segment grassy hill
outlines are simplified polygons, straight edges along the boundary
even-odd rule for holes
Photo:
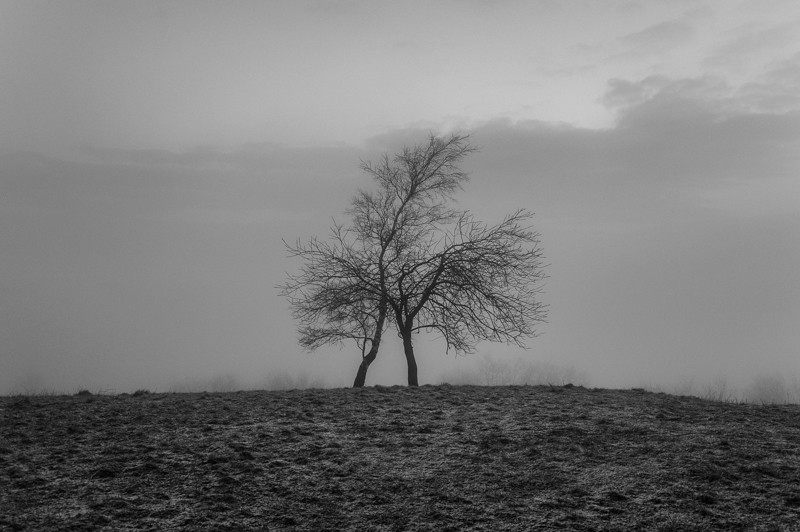
[[[543,386],[493,387],[439,386],[225,393],[44,396],[0,397],[0,530],[548,530],[800,530],[800,406],[735,404],[644,392]]]

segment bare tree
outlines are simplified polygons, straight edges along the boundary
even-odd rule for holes
[[[459,160],[474,150],[468,143],[468,137],[456,134],[446,138],[430,136],[427,145],[406,148],[391,160],[387,154],[377,163],[362,162],[361,167],[379,185],[376,192],[359,191],[347,212],[353,220],[349,226],[334,225],[329,243],[313,239],[293,245],[285,244],[290,255],[301,258],[304,262],[299,274],[291,276],[281,289],[292,305],[294,318],[300,322],[300,344],[311,350],[323,345],[352,340],[361,348],[362,359],[354,383],[355,388],[364,385],[368,368],[376,358],[389,313],[389,285],[397,278],[401,264],[400,259],[420,241],[427,238],[440,226],[454,219],[455,213],[446,207],[446,202],[468,177],[458,167]]]
[[[468,179],[459,166],[462,159],[474,151],[466,136],[456,134],[444,139],[431,135],[426,144],[406,148],[391,160],[387,154],[376,164],[362,162],[361,168],[379,185],[376,192],[359,191],[347,212],[353,220],[349,226],[333,225],[330,241],[311,240],[286,246],[290,254],[305,260],[299,274],[291,277],[281,288],[292,304],[294,317],[300,322],[300,343],[310,350],[325,344],[353,340],[360,348],[363,357],[353,386],[364,386],[368,367],[377,356],[384,328],[393,321],[403,342],[410,386],[418,385],[418,371],[413,345],[413,334],[425,329],[437,331],[456,353],[469,353],[480,340],[509,342],[524,347],[526,338],[536,336],[535,325],[546,318],[546,307],[537,299],[544,276],[539,235],[530,228],[531,213],[519,209],[494,227],[475,220],[469,212],[456,211],[447,205],[453,194]]]

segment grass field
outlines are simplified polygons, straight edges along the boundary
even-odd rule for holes
[[[0,530],[366,530],[723,530],[800,531],[800,406],[736,404],[644,392],[544,386],[439,386],[225,393],[43,396],[0,397]]]

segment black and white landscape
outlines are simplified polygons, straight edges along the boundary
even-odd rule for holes
[[[463,530],[619,530],[797,530],[799,514],[800,273],[800,5],[794,0],[561,0],[405,0],[188,1],[0,0],[0,528],[14,530]],[[458,153],[443,179],[421,192],[418,186],[438,168],[426,149],[446,146]],[[314,264],[312,252],[338,236],[341,244]]]

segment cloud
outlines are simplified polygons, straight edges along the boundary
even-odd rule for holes
[[[668,179],[664,172],[671,172],[673,180],[689,180],[693,183],[787,177],[796,171],[797,158],[794,154],[800,138],[800,115],[796,112],[761,112],[759,106],[747,103],[753,98],[716,77],[674,80],[658,77],[652,77],[636,82],[613,80],[604,101],[618,108],[618,124],[611,132],[633,158],[640,158],[650,164],[652,173]]]
[[[775,63],[764,73],[761,79],[743,84],[739,91],[739,97],[743,100],[743,104],[748,108],[769,113],[777,113],[800,110],[800,51],[786,59]]]
[[[660,101],[669,100],[694,101],[702,102],[703,106],[708,107],[728,98],[731,90],[723,78],[711,76],[706,76],[695,78],[676,79],[658,75],[654,75],[635,81],[623,79],[611,79],[608,83],[608,89],[601,100],[608,107],[618,110],[625,110],[658,100]]]
[[[662,52],[673,47],[684,44],[694,36],[694,29],[687,23],[680,20],[672,20],[659,23],[651,26],[643,30],[623,36],[620,40],[625,44],[633,47],[640,53],[646,51],[651,53]]]
[[[568,179],[586,186],[634,185],[638,183],[670,185],[678,183],[695,185],[735,179],[762,179],[770,177],[787,177],[794,170],[796,162],[795,149],[800,138],[800,117],[795,113],[765,113],[743,112],[736,103],[734,91],[720,80],[713,78],[673,80],[651,77],[637,82],[613,80],[604,101],[618,109],[618,119],[614,128],[593,130],[531,122],[493,122],[476,129],[476,138],[492,139],[491,153],[503,154],[500,158],[526,161],[526,172],[543,180]]]
[[[795,18],[776,24],[767,25],[759,24],[748,24],[732,30],[727,41],[717,47],[714,51],[704,62],[704,66],[714,68],[719,67],[734,68],[738,70],[752,62],[761,62],[765,54],[773,57],[783,55],[789,50],[793,51],[798,43],[798,35],[800,35],[800,18]]]

